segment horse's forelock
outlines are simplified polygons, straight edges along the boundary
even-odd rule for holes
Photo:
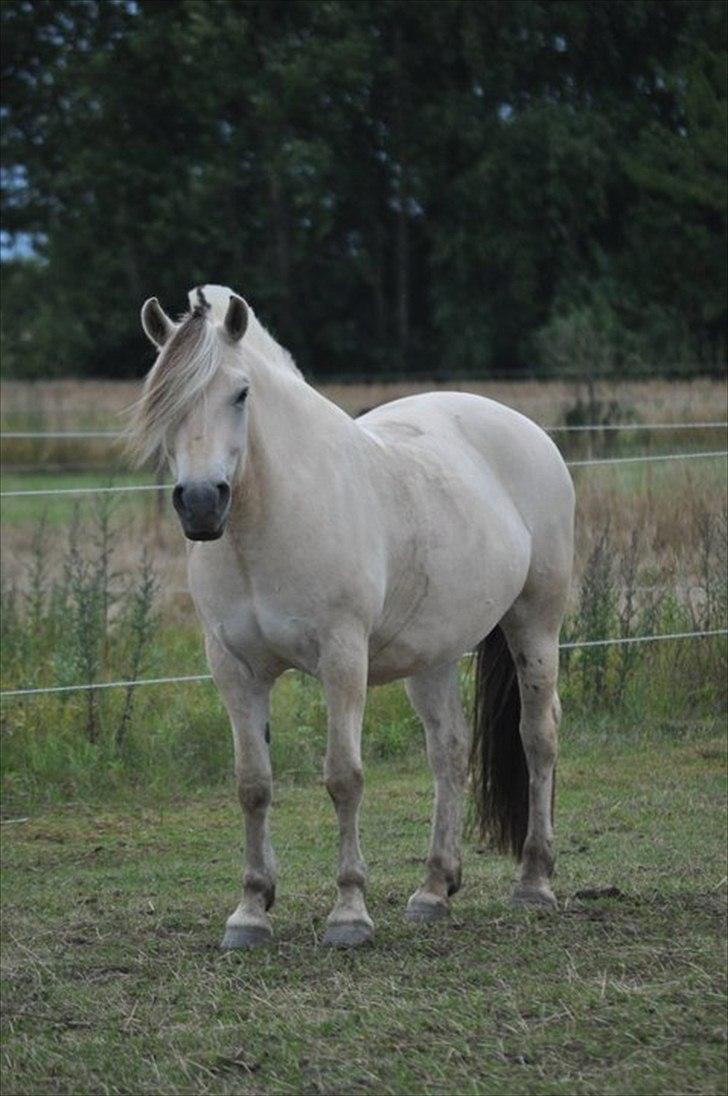
[[[192,401],[209,381],[217,369],[223,349],[207,319],[209,306],[201,293],[202,300],[182,320],[179,326],[161,352],[145,382],[141,397],[132,410],[133,419],[129,432],[129,442],[139,461],[143,462],[157,452],[165,452],[167,432],[180,420]]]

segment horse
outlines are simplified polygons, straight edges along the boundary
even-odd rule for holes
[[[360,848],[358,818],[363,789],[361,727],[368,686],[403,679],[409,700],[422,721],[434,784],[434,811],[424,881],[407,902],[405,916],[416,923],[444,919],[461,884],[461,851],[465,790],[470,770],[480,826],[496,848],[522,862],[511,900],[517,906],[552,908],[554,770],[561,710],[557,690],[558,642],[572,571],[574,492],[568,469],[551,439],[531,420],[499,403],[473,394],[438,392],[397,399],[354,419],[312,387],[241,296],[224,286],[206,285],[189,292],[190,309],[175,323],[152,297],[141,308],[142,327],[158,352],[136,405],[131,430],[138,458],[167,458],[176,481],[171,498],[187,542],[189,589],[201,624],[210,672],[229,714],[233,737],[236,781],[245,830],[242,900],[226,922],[223,949],[253,948],[273,939],[269,911],[275,898],[275,865],[268,820],[272,784],[268,702],[275,679],[291,667],[319,680],[328,706],[324,780],[339,822],[338,896],[324,928],[323,944],[349,948],[371,941],[375,928],[365,903],[366,865]],[[461,702],[458,665],[464,653],[477,649],[473,739]]]

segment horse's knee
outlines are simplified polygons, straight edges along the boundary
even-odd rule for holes
[[[356,764],[335,767],[327,764],[325,774],[325,784],[328,792],[334,803],[344,800],[358,799],[361,795],[363,790],[363,772],[361,766]]]
[[[249,813],[265,810],[270,805],[271,797],[271,779],[263,776],[255,778],[245,774],[237,773],[236,778],[239,801],[244,812]]]

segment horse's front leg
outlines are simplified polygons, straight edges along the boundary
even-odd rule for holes
[[[340,642],[335,652],[321,659],[320,674],[328,705],[328,739],[324,773],[326,786],[335,806],[339,827],[338,899],[328,919],[323,944],[349,948],[364,943],[373,937],[374,928],[365,905],[366,868],[359,845],[358,819],[363,787],[361,755],[361,729],[366,696],[367,670],[367,655],[365,644]]]
[[[236,780],[239,798],[244,817],[245,845],[242,900],[228,919],[222,945],[224,949],[248,948],[269,942],[273,936],[267,912],[275,899],[275,863],[270,840],[267,815],[271,799],[272,778],[269,751],[268,719],[271,682],[255,679],[239,661],[230,656],[214,639],[206,637],[206,649],[212,676],[228,711],[233,733]]]

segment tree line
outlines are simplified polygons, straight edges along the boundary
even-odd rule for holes
[[[604,371],[722,368],[726,353],[726,4],[718,0],[52,0],[5,0],[2,4],[3,364],[8,375],[139,375],[150,362],[137,322],[141,301],[156,294],[171,313],[185,308],[187,288],[209,280],[231,285],[247,297],[260,317],[313,376]]]

